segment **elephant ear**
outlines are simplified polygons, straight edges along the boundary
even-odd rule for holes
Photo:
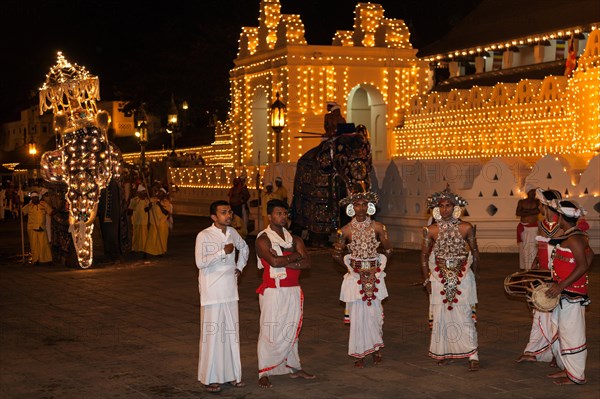
[[[109,122],[109,116],[107,112],[105,111],[99,111],[96,116],[96,122],[98,126],[99,127],[104,130],[106,130],[108,126]]]
[[[46,152],[42,156],[40,162],[41,167],[41,171],[43,178],[47,181],[60,183],[64,182],[64,178],[66,171],[62,161],[62,150],[55,150]]]
[[[54,121],[55,127],[57,131],[59,134],[63,134],[63,133],[67,127],[68,123],[68,118],[66,114],[55,115]]]

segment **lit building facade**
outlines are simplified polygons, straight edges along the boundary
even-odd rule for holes
[[[305,152],[318,144],[318,136],[314,139],[301,138],[303,132],[324,133],[323,120],[328,100],[339,104],[347,121],[367,126],[370,132],[374,160],[386,160],[396,153],[392,129],[401,122],[410,105],[409,99],[416,94],[423,94],[428,90],[429,78],[428,62],[418,60],[409,40],[409,31],[402,20],[386,18],[381,4],[359,3],[355,7],[354,31],[337,31],[330,46],[308,45],[304,37],[304,26],[299,15],[280,14],[281,5],[279,0],[261,0],[259,26],[242,28],[239,43],[239,52],[230,73],[232,106],[226,123],[232,142],[233,161],[235,165],[255,165],[274,162],[276,150],[274,133],[269,126],[269,107],[279,93],[287,108],[287,123],[281,134],[279,153],[282,162],[296,161]]]
[[[326,101],[338,101],[348,122],[365,124],[370,129],[373,155],[372,187],[381,196],[376,217],[386,225],[394,247],[419,249],[421,241],[421,231],[428,218],[425,200],[430,193],[442,190],[447,184],[468,201],[465,218],[476,226],[482,252],[516,252],[517,203],[531,187],[550,187],[560,190],[566,198],[574,198],[587,209],[592,249],[600,251],[600,175],[599,96],[600,86],[598,16],[580,9],[567,13],[560,10],[571,6],[552,0],[544,10],[530,3],[484,1],[463,24],[463,30],[439,42],[445,45],[416,58],[402,21],[384,19],[382,7],[365,2],[356,5],[354,31],[337,31],[331,47],[306,45],[300,16],[280,15],[280,1],[262,1],[259,27],[243,28],[234,69],[230,73],[232,106],[220,138],[218,163],[233,162],[230,168],[198,171],[188,168],[170,169],[172,180],[179,187],[174,204],[182,213],[197,214],[197,202],[225,196],[234,176],[250,176],[249,187],[255,188],[256,164],[264,165],[257,172],[262,182],[281,176],[292,197],[296,159],[319,142],[298,137],[304,132],[322,132]],[[287,105],[288,116],[281,143],[282,163],[274,164],[274,134],[269,126],[268,111],[278,92]],[[570,77],[563,74],[569,53],[568,42],[572,36],[577,64]],[[493,22],[487,16],[500,14],[489,7],[500,7],[505,16]],[[446,82],[441,82],[436,74],[439,67],[447,68]],[[562,29],[548,29],[550,14]]]

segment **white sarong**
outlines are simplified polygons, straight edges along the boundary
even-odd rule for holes
[[[260,331],[257,348],[258,358],[259,377],[292,373],[302,368],[298,353],[298,339],[302,324],[303,316],[303,294],[300,286],[292,287],[266,288],[263,294],[259,296],[260,312]]]
[[[552,322],[555,323],[558,329],[558,339],[555,340],[552,346],[552,352],[556,359],[558,367],[566,372],[568,378],[573,382],[577,384],[583,384],[586,382],[585,375],[585,368],[587,356],[587,346],[585,328],[585,306],[581,306],[580,301],[571,301],[563,296],[558,306],[552,311]]]
[[[238,301],[201,306],[201,327],[198,374],[198,380],[203,384],[217,383],[221,384],[232,381],[241,382],[242,372],[240,356]]]
[[[537,255],[537,243],[536,238],[538,230],[537,226],[533,227],[529,227],[525,223],[521,235],[521,242],[518,243],[519,252],[520,270],[528,270],[532,268],[533,261]]]
[[[551,350],[552,343],[555,338],[556,329],[553,325],[552,320],[552,312],[543,312],[533,308],[533,318],[529,340],[524,351],[525,354],[530,354],[535,355],[538,362],[551,362],[553,355]]]

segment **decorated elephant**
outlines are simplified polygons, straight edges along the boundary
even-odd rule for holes
[[[292,223],[292,228],[297,234],[302,230],[308,230],[311,243],[319,245],[323,244],[331,233],[335,232],[344,222],[346,216],[340,213],[339,200],[346,197],[350,192],[361,191],[369,191],[371,186],[369,177],[372,170],[372,158],[371,149],[367,128],[363,125],[355,126],[351,124],[339,124],[336,134],[323,141],[316,147],[310,150],[298,160],[294,182],[294,194],[291,211]]]
[[[77,253],[78,261],[81,268],[89,268],[93,261],[92,233],[101,191],[107,186],[112,177],[118,176],[122,157],[120,152],[107,138],[108,115],[104,111],[97,112],[96,102],[99,98],[99,82],[97,77],[91,75],[84,67],[69,63],[59,51],[57,64],[52,67],[40,92],[40,114],[51,109],[54,113],[56,130],[61,136],[59,149],[42,154],[41,160],[42,174],[48,182],[67,184],[66,199],[69,205],[69,227]]]

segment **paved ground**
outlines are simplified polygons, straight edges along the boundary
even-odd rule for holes
[[[130,255],[121,265],[103,263],[100,239],[96,240],[97,266],[90,270],[73,270],[57,266],[35,266],[16,264],[20,250],[20,234],[16,222],[0,223],[0,398],[182,398],[211,397],[196,380],[199,328],[199,302],[193,249],[196,232],[207,226],[207,218],[179,218],[169,242],[169,255],[145,263],[136,255]],[[242,398],[483,398],[600,398],[600,323],[598,302],[592,303],[587,312],[588,353],[587,368],[588,385],[556,387],[544,376],[553,370],[546,364],[518,364],[514,361],[526,344],[531,322],[525,302],[508,298],[504,293],[503,279],[518,267],[517,254],[483,254],[478,308],[481,371],[468,373],[465,361],[439,368],[428,356],[427,299],[422,288],[414,283],[419,281],[417,251],[397,251],[388,269],[389,298],[385,303],[384,362],[376,368],[369,362],[364,370],[355,370],[347,353],[348,328],[342,323],[343,307],[337,299],[343,273],[324,249],[312,252],[313,268],[301,278],[305,296],[304,324],[300,340],[300,355],[305,369],[319,376],[313,381],[295,380],[282,376],[272,378],[274,387],[268,391],[256,385],[257,373],[258,300],[254,291],[261,281],[253,255],[240,281],[240,311],[242,364],[246,389],[225,388],[219,396]],[[600,260],[597,256],[590,279],[592,299],[600,301]]]

